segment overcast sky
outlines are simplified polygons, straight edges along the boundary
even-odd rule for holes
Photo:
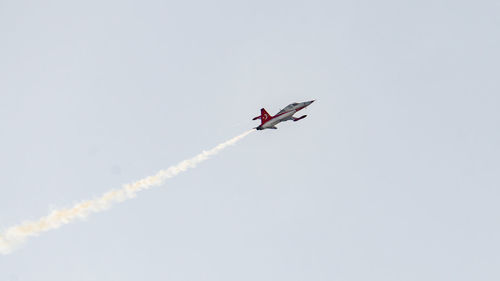
[[[52,210],[97,197],[108,190],[155,173],[260,124],[251,120],[264,106],[272,115],[289,103],[317,99],[305,112],[307,119],[279,124],[279,130],[257,131],[202,165],[107,211],[31,239],[11,255],[0,256],[0,280],[12,281],[205,280],[500,280],[500,51],[500,2],[496,1],[173,1],[0,1],[0,229],[43,216]]]

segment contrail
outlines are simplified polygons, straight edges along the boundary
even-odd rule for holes
[[[256,129],[252,129],[241,134],[193,157],[159,172],[152,176],[147,177],[130,184],[126,184],[120,189],[114,190],[104,193],[101,197],[91,200],[84,201],[69,208],[51,211],[47,216],[41,218],[36,221],[27,221],[15,226],[6,229],[3,234],[0,234],[0,253],[5,254],[9,254],[19,245],[25,241],[28,237],[37,235],[43,232],[58,228],[63,225],[74,221],[78,219],[83,219],[92,213],[104,211],[115,203],[121,202],[135,197],[137,192],[156,186],[163,184],[166,180],[175,176],[191,168],[195,168],[200,163],[208,159],[212,156],[218,153],[227,147],[234,144],[255,130]]]

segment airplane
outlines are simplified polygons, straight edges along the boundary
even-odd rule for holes
[[[295,122],[300,120],[306,117],[307,115],[302,116],[297,118],[292,116],[297,112],[308,106],[316,100],[309,101],[298,103],[294,103],[290,104],[283,109],[278,112],[275,116],[271,116],[263,107],[261,110],[261,115],[253,118],[253,120],[261,119],[261,125],[254,128],[258,130],[271,129],[277,129],[276,125],[281,122],[291,120]]]

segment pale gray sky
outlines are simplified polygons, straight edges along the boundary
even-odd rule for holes
[[[10,255],[0,257],[0,280],[88,281],[93,280],[499,280],[500,276],[500,129],[500,2],[494,1],[138,1],[0,1],[0,182],[0,229],[42,216],[52,210],[91,198],[179,162],[259,124],[251,120],[264,106],[272,115],[289,103],[317,99],[305,112],[310,116],[300,122],[279,124],[279,129],[257,132],[198,167],[111,209],[32,239]]]

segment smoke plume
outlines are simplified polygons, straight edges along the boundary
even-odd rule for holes
[[[43,232],[58,228],[75,220],[85,218],[92,213],[104,211],[114,204],[120,202],[130,199],[135,197],[138,192],[156,186],[162,185],[166,180],[175,176],[191,168],[195,168],[200,163],[208,159],[212,156],[218,153],[227,147],[234,144],[255,130],[252,129],[218,145],[193,157],[159,172],[152,176],[147,177],[130,184],[126,184],[120,189],[112,190],[95,199],[84,201],[69,208],[61,209],[52,211],[46,216],[34,221],[27,221],[15,226],[9,227],[0,236],[0,254],[9,254],[19,245],[25,241],[28,237],[37,235]]]

